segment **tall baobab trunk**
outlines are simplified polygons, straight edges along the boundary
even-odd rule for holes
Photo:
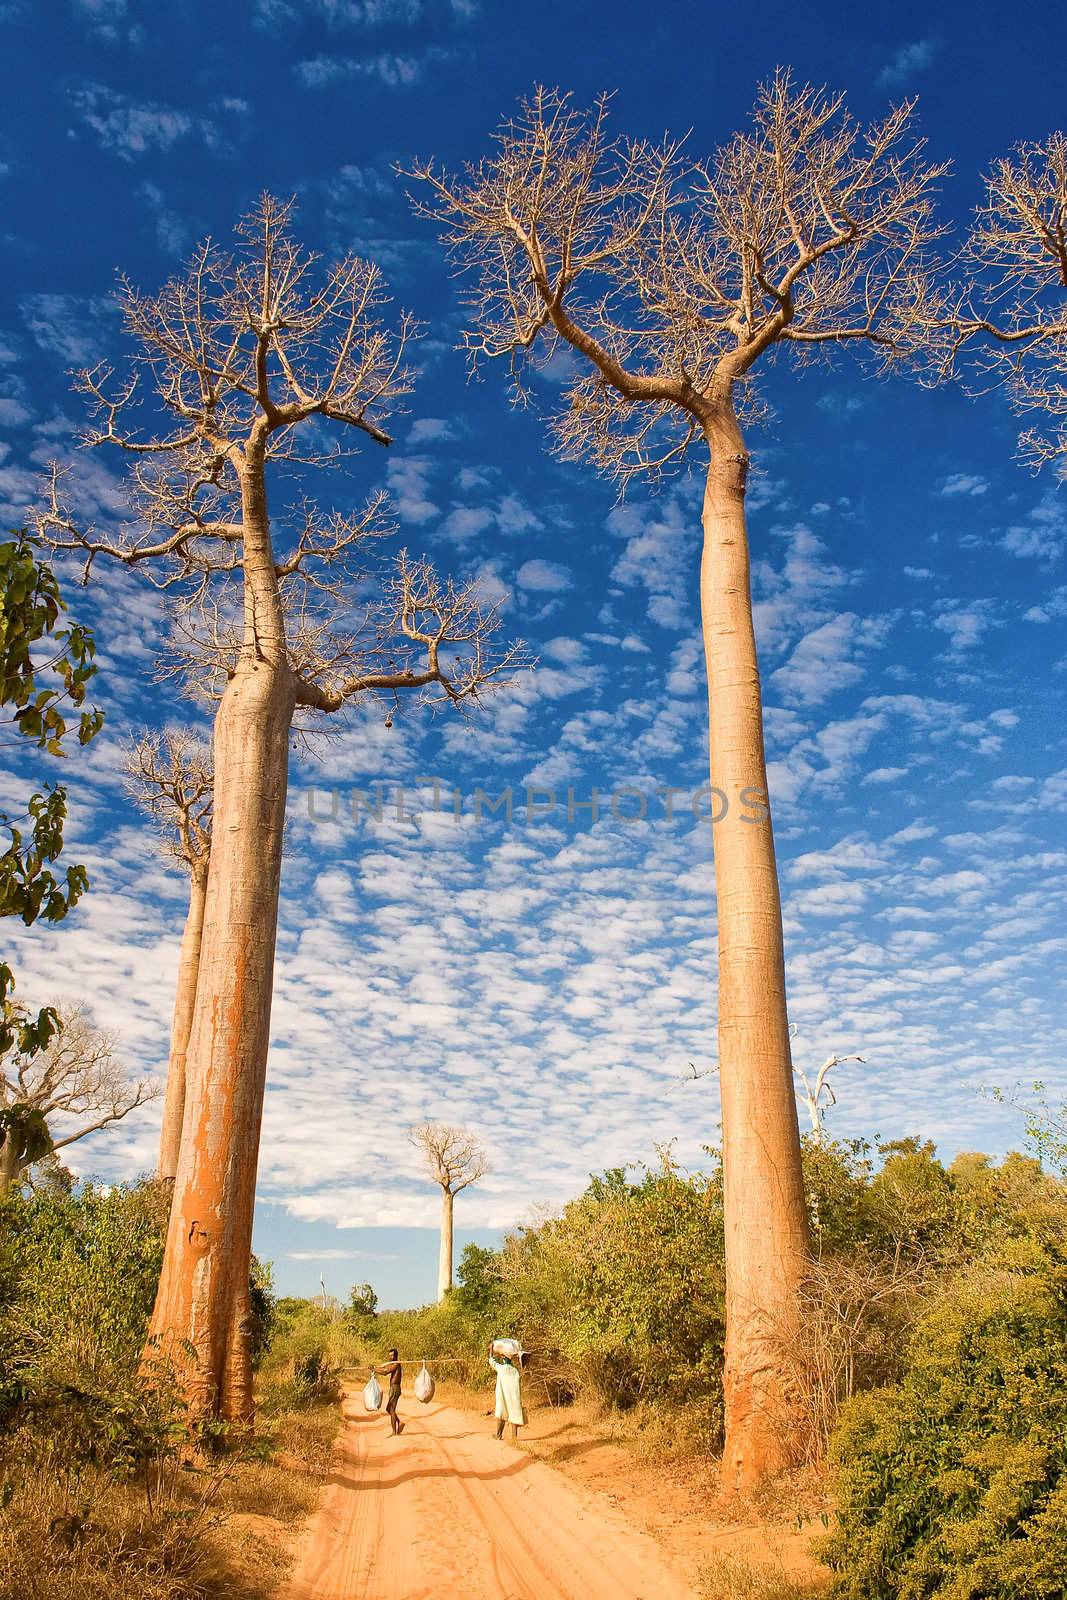
[[[7,1196],[20,1171],[19,1152],[18,1145],[13,1131],[9,1131],[0,1149],[0,1197]]]
[[[208,863],[205,859],[191,868],[189,906],[180,950],[176,996],[172,1022],[171,1040],[157,1176],[162,1180],[173,1180],[177,1172],[186,1097],[186,1060],[194,1013],[206,900]]]
[[[453,1247],[454,1195],[450,1188],[442,1186],[442,1211],[439,1262],[438,1293],[438,1302],[443,1301],[453,1284]]]
[[[253,1415],[248,1274],[270,1015],[294,683],[286,655],[283,620],[271,552],[261,456],[242,471],[244,524],[245,638],[243,654],[220,702],[213,734],[215,785],[213,833],[196,999],[189,1045],[185,1116],[163,1268],[150,1330],[150,1351],[170,1356],[182,1371],[192,1416],[219,1414],[225,1421],[248,1422]]]
[[[745,504],[747,453],[730,402],[706,426],[711,454],[703,507],[704,544],[701,571],[702,622],[709,694],[711,783],[728,797],[729,811],[714,831],[718,940],[718,1026],[722,1116],[726,1284],[725,1417],[724,1486],[746,1489],[786,1464],[790,1414],[782,1347],[797,1318],[797,1289],[805,1270],[808,1237],[786,1005],[781,907],[769,805],[761,821],[746,821],[768,797],[759,672],[752,616]]]

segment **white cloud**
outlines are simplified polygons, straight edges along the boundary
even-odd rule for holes
[[[775,538],[784,541],[786,553],[780,569],[764,557],[753,564],[754,620],[761,659],[778,654],[802,633],[833,616],[827,605],[834,593],[854,582],[857,578],[830,560],[825,542],[802,522],[791,526],[775,526],[771,531]]]
[[[20,400],[12,397],[0,397],[0,424],[7,426],[15,426],[31,421],[32,414]]]
[[[516,582],[523,589],[539,592],[559,592],[567,589],[571,582],[571,570],[562,564],[535,558],[523,563],[516,574]]]
[[[1027,609],[1024,613],[1024,620],[1035,623],[1046,623],[1067,615],[1067,584],[1053,589],[1043,602]]]
[[[916,76],[929,69],[940,48],[938,39],[928,37],[908,43],[897,50],[892,60],[884,66],[878,76],[878,82],[881,86],[892,87],[908,83]]]
[[[804,705],[817,705],[835,693],[860,681],[867,670],[860,659],[867,651],[884,643],[886,626],[876,619],[862,619],[851,611],[839,614],[811,631],[797,644],[787,662],[771,675],[771,684],[788,700],[798,701]]]
[[[954,473],[942,480],[938,490],[939,495],[946,498],[959,497],[977,497],[985,495],[989,489],[989,481],[980,475],[964,473]]]
[[[429,481],[434,465],[427,456],[401,456],[390,458],[386,466],[386,479],[392,502],[402,523],[424,524],[439,514],[439,506],[430,498]]]
[[[420,21],[424,12],[423,0],[255,0],[255,20],[259,26],[273,29],[305,19],[309,13],[318,16],[330,27],[371,28],[388,25],[412,25]]]
[[[114,300],[109,297],[84,298],[77,296],[52,292],[25,295],[19,303],[24,324],[38,345],[70,366],[88,366],[99,360],[109,331],[108,322],[117,322],[118,311]]]
[[[613,567],[612,579],[625,588],[642,586],[648,592],[648,615],[657,625],[672,630],[688,626],[696,610],[696,553],[699,549],[699,516],[688,485],[676,486],[660,499],[625,504],[613,510],[608,519],[609,531],[626,540],[625,550]]]
[[[464,545],[493,525],[494,517],[492,510],[487,506],[462,506],[453,508],[438,527],[438,535],[459,545]]]
[[[409,88],[420,82],[429,63],[437,59],[440,52],[430,49],[422,57],[406,56],[387,51],[371,57],[359,58],[322,55],[298,62],[292,70],[304,89],[316,90],[356,77],[375,78],[387,88]]]
[[[1062,558],[1067,541],[1067,514],[1062,501],[1055,491],[1051,491],[1029,512],[1024,523],[1015,525],[1007,530],[1000,542],[1003,548],[1011,554],[1021,558],[1033,558],[1046,567],[1052,567]]]
[[[137,101],[102,84],[90,83],[69,91],[70,102],[84,124],[95,133],[103,148],[113,151],[123,160],[131,161],[152,151],[166,151],[181,141],[194,137],[209,147],[216,147],[221,141],[222,135],[217,121],[200,113],[147,101]],[[233,114],[243,102],[219,102],[219,110]]]
[[[431,417],[419,417],[413,423],[408,434],[408,441],[412,444],[421,444],[429,442],[439,443],[454,440],[459,436],[455,424],[447,419]]]
[[[567,637],[559,637],[548,640],[541,648],[542,655],[568,666],[578,664],[585,660],[588,652],[586,646],[579,640]]]
[[[937,614],[933,620],[933,626],[948,635],[950,651],[961,654],[975,647],[991,627],[1000,625],[995,613],[994,602],[987,600],[963,601],[940,601]]]
[[[873,769],[866,774],[862,781],[868,785],[886,784],[895,783],[907,775],[909,769],[905,767],[893,766],[886,766]]]

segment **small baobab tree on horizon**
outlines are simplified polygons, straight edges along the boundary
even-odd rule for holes
[[[119,528],[83,526],[68,504],[65,471],[55,466],[36,530],[52,548],[83,555],[87,575],[96,561],[118,561],[178,598],[180,616],[217,667],[219,698],[213,721],[214,818],[196,995],[187,1051],[185,1113],[164,1257],[146,1354],[150,1366],[172,1362],[192,1416],[247,1422],[253,1415],[249,1273],[253,1211],[269,1035],[289,754],[295,717],[335,716],[360,697],[382,693],[440,706],[472,705],[522,661],[521,647],[494,650],[498,612],[483,605],[476,585],[457,587],[422,561],[371,562],[368,552],[390,525],[381,493],[354,512],[328,512],[298,492],[342,455],[331,428],[353,441],[389,444],[385,423],[412,386],[404,349],[415,328],[407,318],[390,330],[382,320],[387,297],[378,268],[354,254],[327,265],[294,240],[290,206],[266,196],[238,226],[232,252],[208,240],[196,248],[185,271],[151,296],[122,281],[119,298],[132,353],[125,377],[104,364],[79,375],[93,417],[82,443],[122,451],[129,457],[129,520]],[[280,516],[273,502],[280,468],[297,489]]]
[[[409,1140],[422,1154],[427,1172],[442,1191],[442,1207],[438,1283],[438,1301],[443,1300],[453,1285],[454,1204],[456,1195],[482,1178],[490,1171],[488,1156],[480,1140],[470,1131],[447,1124],[424,1123],[413,1126],[409,1133]]]
[[[161,734],[145,733],[128,750],[124,766],[126,789],[138,806],[152,819],[159,831],[164,858],[177,862],[189,879],[189,899],[180,948],[157,1172],[159,1180],[173,1182],[177,1174],[186,1096],[186,1060],[194,1013],[210,859],[213,776],[210,748],[190,734],[170,730]]]
[[[699,592],[709,700],[711,785],[728,797],[729,813],[714,830],[718,957],[718,1019],[726,1228],[725,1485],[749,1487],[787,1463],[792,1412],[781,1334],[795,1323],[809,1246],[787,1020],[781,905],[767,787],[761,691],[752,612],[745,502],[749,463],[745,420],[758,412],[755,377],[770,359],[808,360],[850,348],[886,369],[919,348],[935,225],[932,196],[944,168],[927,161],[907,103],[865,127],[848,115],[842,95],[797,85],[781,71],[758,94],[751,124],[705,160],[689,158],[678,140],[654,144],[610,136],[606,99],[584,114],[562,94],[538,90],[498,132],[494,153],[452,178],[428,162],[414,166],[418,211],[436,221],[461,273],[472,279],[465,341],[473,363],[503,357],[522,402],[533,395],[525,371],[565,349],[578,366],[552,419],[554,446],[563,459],[587,461],[623,486],[640,476],[654,480],[698,450],[704,482]]]

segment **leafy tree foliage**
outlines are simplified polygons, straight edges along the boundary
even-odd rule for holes
[[[861,1396],[848,1408],[834,1444],[839,1525],[825,1556],[839,1576],[834,1592],[845,1600],[894,1600],[902,1595],[942,1600],[1018,1600],[1022,1596],[1051,1600],[1063,1594],[1067,1521],[1067,1239],[1026,1271],[991,1268],[956,1284],[919,1319],[910,1342],[906,1374],[899,1384]]]
[[[585,1194],[540,1228],[523,1230],[506,1241],[499,1264],[506,1320],[523,1331],[524,1343],[551,1355],[563,1386],[589,1389],[613,1405],[628,1407],[645,1398],[699,1407],[713,1439],[721,1426],[720,1382],[724,1333],[724,1286],[722,1196],[719,1176],[684,1175],[665,1156],[662,1166],[630,1184],[618,1169],[593,1179]]]
[[[263,1262],[253,1253],[250,1264],[250,1301],[253,1323],[251,1350],[253,1366],[259,1365],[270,1346],[277,1318],[277,1302],[273,1289],[273,1276],[271,1264]]]
[[[483,1315],[491,1312],[500,1299],[500,1278],[497,1268],[498,1252],[471,1242],[464,1248],[457,1271],[457,1286],[453,1291],[454,1300],[466,1310]]]
[[[54,1185],[26,1198],[13,1192],[0,1207],[0,1236],[3,1240],[0,1273],[0,1343],[2,1347],[0,1404],[8,1408],[39,1402],[45,1394],[104,1394],[127,1390],[137,1366],[160,1267],[167,1199],[154,1183],[106,1189],[89,1184],[69,1193]]]
[[[350,1292],[349,1304],[347,1310],[349,1316],[355,1320],[371,1320],[375,1315],[379,1298],[370,1283],[361,1283],[353,1286]]]
[[[81,746],[96,736],[104,722],[101,711],[84,708],[88,684],[95,673],[95,643],[91,631],[80,625],[60,626],[67,608],[52,568],[41,559],[36,541],[22,532],[0,543],[0,713],[17,737],[54,756],[65,756],[68,737],[74,731]],[[0,825],[8,839],[0,855],[0,916],[18,915],[26,923],[62,921],[88,887],[85,868],[79,863],[58,874],[53,869],[61,853],[67,809],[64,787],[47,787],[30,795],[24,819],[0,811]],[[15,1048],[23,1056],[45,1047],[58,1031],[59,1021],[53,1008],[43,1008],[35,1017],[11,999],[15,980],[9,965],[0,962],[0,1056]],[[9,1108],[0,1124],[0,1135],[17,1138],[24,1149],[41,1135],[18,1106]],[[78,716],[68,723],[71,708]]]

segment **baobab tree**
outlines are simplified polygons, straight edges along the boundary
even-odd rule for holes
[[[133,1080],[116,1056],[113,1037],[95,1026],[84,1007],[75,1006],[57,1012],[58,1028],[43,1050],[14,1048],[0,1063],[0,1195],[6,1194],[22,1172],[33,1163],[119,1121],[160,1093],[157,1085],[148,1079]],[[58,1117],[59,1132],[52,1132]]]
[[[422,1123],[410,1129],[409,1140],[422,1153],[427,1171],[442,1190],[442,1209],[438,1285],[438,1300],[442,1301],[453,1286],[454,1201],[456,1195],[486,1175],[490,1169],[486,1150],[472,1132],[446,1124]]]
[[[157,1172],[158,1179],[172,1183],[177,1173],[186,1095],[186,1060],[194,1012],[210,860],[213,777],[210,748],[188,734],[171,730],[161,734],[145,733],[130,747],[124,765],[127,792],[157,825],[165,858],[177,862],[189,880],[189,900],[180,948]]]
[[[697,446],[704,466],[700,607],[709,699],[711,784],[727,796],[729,814],[714,830],[726,1245],[725,1484],[750,1486],[785,1464],[791,1423],[782,1333],[794,1324],[808,1244],[787,1020],[780,897],[767,786],[759,671],[752,616],[745,500],[749,461],[743,423],[757,411],[755,381],[761,362],[788,356],[803,360],[851,347],[884,369],[915,349],[934,238],[933,191],[944,168],[927,161],[907,103],[865,128],[848,116],[842,96],[796,84],[781,72],[759,91],[750,129],[737,134],[705,162],[686,157],[677,141],[652,144],[609,137],[605,99],[584,115],[561,94],[538,91],[498,133],[494,154],[454,177],[421,163],[409,174],[421,182],[418,210],[438,223],[460,273],[473,277],[466,344],[473,364],[503,356],[522,402],[532,396],[525,370],[566,348],[579,365],[551,422],[555,448],[564,459],[585,459],[623,486],[639,474],[656,480]]]
[[[411,386],[404,350],[413,325],[401,318],[394,334],[383,325],[384,286],[376,266],[352,255],[325,267],[291,236],[291,207],[267,197],[239,224],[233,253],[205,240],[183,274],[151,296],[122,281],[120,307],[134,348],[123,379],[105,364],[80,374],[93,418],[82,442],[129,454],[130,521],[116,530],[81,525],[67,505],[64,473],[56,466],[36,528],[54,548],[83,553],[87,574],[98,560],[114,560],[182,597],[181,614],[215,659],[222,690],[213,722],[213,830],[195,1004],[187,1051],[185,1115],[162,1271],[146,1352],[151,1364],[170,1361],[184,1387],[191,1416],[245,1422],[252,1417],[249,1279],[252,1220],[268,1043],[290,736],[295,714],[337,714],[363,694],[407,694],[434,705],[474,703],[520,661],[519,649],[491,652],[498,614],[482,605],[476,588],[458,588],[405,556],[373,579],[355,568],[357,553],[388,526],[380,493],[354,514],[326,513],[307,499],[287,508],[280,542],[271,521],[274,468],[285,466],[292,477],[324,470],[341,452],[328,441],[331,423],[355,440],[389,444],[384,422]]]
[[[1061,130],[1042,143],[1018,145],[1010,156],[995,162],[986,180],[986,198],[978,213],[961,259],[969,275],[941,320],[950,330],[953,361],[964,350],[976,358],[980,386],[1001,382],[1016,413],[1038,419],[1020,435],[1021,453],[1035,468],[1053,462],[1060,477],[1067,478],[1067,135]]]

